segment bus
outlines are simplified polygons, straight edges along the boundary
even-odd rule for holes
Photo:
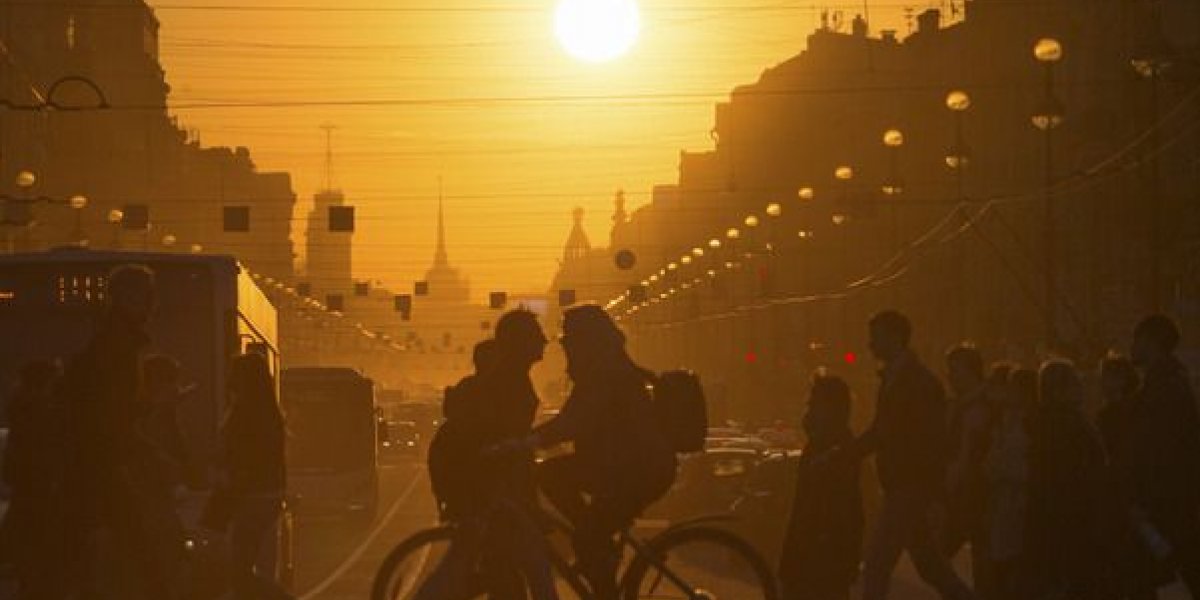
[[[301,515],[346,517],[357,523],[370,523],[377,512],[379,481],[378,476],[377,415],[373,381],[352,368],[332,367],[293,367],[282,370],[281,397],[288,424],[288,470],[290,487],[296,495],[296,510]]]
[[[125,264],[142,264],[155,272],[157,306],[148,325],[151,352],[169,355],[180,363],[181,383],[188,391],[179,404],[179,423],[190,455],[210,466],[218,454],[219,429],[226,403],[226,377],[231,358],[242,352],[260,352],[277,372],[278,368],[277,315],[274,307],[233,256],[91,250],[75,247],[44,252],[0,255],[0,413],[0,430],[6,430],[5,411],[20,368],[32,360],[57,360],[65,364],[86,345],[104,301],[107,275],[114,267]],[[180,514],[188,526],[199,516],[206,494],[188,493],[181,498]],[[291,579],[290,534],[286,526],[281,533],[280,577],[286,584]]]

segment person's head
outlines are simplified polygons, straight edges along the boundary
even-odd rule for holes
[[[163,354],[156,354],[148,357],[143,361],[143,378],[146,391],[152,395],[178,390],[180,375],[180,364],[173,358]]]
[[[955,346],[948,351],[945,358],[949,383],[956,396],[962,397],[975,391],[984,383],[984,364],[982,356],[978,349],[971,343],[965,342]]]
[[[1130,356],[1134,363],[1140,366],[1145,366],[1174,353],[1181,339],[1181,332],[1176,322],[1168,316],[1160,314],[1155,314],[1147,317],[1138,323],[1134,331],[1134,337]]]
[[[599,306],[592,304],[583,304],[568,309],[564,313],[561,342],[568,361],[568,371],[573,377],[585,372],[595,365],[605,361],[616,360],[624,355],[625,337],[611,317]]]
[[[803,427],[810,440],[825,440],[841,434],[849,429],[851,406],[851,396],[849,387],[842,378],[818,371],[812,379],[807,407],[803,420]]]
[[[231,414],[242,414],[279,416],[279,408],[276,399],[274,380],[266,358],[259,353],[251,352],[235,356],[230,365],[228,380],[228,387]]]
[[[156,299],[155,288],[155,276],[151,269],[143,265],[125,264],[116,267],[108,274],[106,304],[109,314],[139,325],[144,325],[149,319],[154,308]]]
[[[889,362],[896,359],[907,350],[911,337],[911,324],[907,317],[895,310],[886,310],[873,316],[868,324],[870,350],[877,359],[884,362]]]
[[[473,349],[472,358],[474,369],[477,374],[485,372],[491,369],[497,363],[498,354],[495,340],[490,338],[481,341],[476,344]]]
[[[1101,362],[1100,367],[1101,390],[1106,404],[1131,397],[1136,391],[1140,382],[1139,375],[1134,364],[1129,358],[1111,351]]]
[[[521,364],[530,365],[542,359],[547,340],[535,313],[523,308],[519,308],[507,312],[498,320],[495,330],[495,355]]]
[[[1083,386],[1076,368],[1073,364],[1063,360],[1050,360],[1043,364],[1039,374],[1038,393],[1040,405],[1048,407],[1065,407],[1076,408],[1082,406],[1083,398]]]

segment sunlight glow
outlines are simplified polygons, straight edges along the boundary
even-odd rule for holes
[[[588,62],[605,62],[616,58],[628,51],[637,40],[640,29],[640,18],[636,0],[560,0],[555,15],[555,34],[563,48],[573,57]]]

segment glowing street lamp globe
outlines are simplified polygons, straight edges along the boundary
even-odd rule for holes
[[[74,195],[69,198],[68,203],[71,208],[76,210],[80,210],[86,207],[88,203],[87,197],[82,195]]]

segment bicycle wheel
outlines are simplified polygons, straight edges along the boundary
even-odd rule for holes
[[[625,600],[778,600],[780,595],[776,577],[767,562],[745,541],[731,532],[707,526],[694,526],[666,532],[650,541],[646,555],[636,555],[625,574],[622,587]]]
[[[371,600],[412,600],[417,597],[417,593],[425,587],[438,570],[450,549],[451,543],[457,533],[453,526],[443,526],[421,531],[402,541],[387,555],[376,573],[372,586]],[[483,597],[486,593],[481,578],[472,573],[468,575],[458,574],[448,577],[443,572],[439,577],[445,580],[452,580],[457,589],[453,595],[457,599],[464,600]],[[431,594],[432,598],[450,594]],[[467,564],[465,568],[472,571],[473,565]]]

